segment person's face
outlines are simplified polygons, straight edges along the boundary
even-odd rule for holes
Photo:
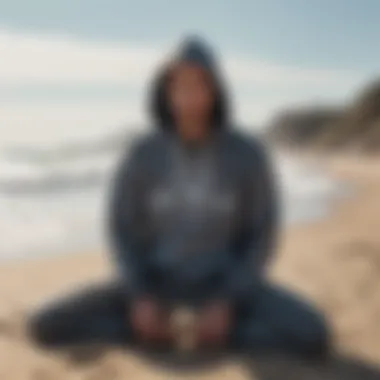
[[[190,138],[196,138],[201,136],[209,126],[204,122],[209,118],[214,102],[214,94],[210,77],[202,68],[193,64],[181,64],[172,71],[167,90],[167,94],[170,108],[180,132]]]

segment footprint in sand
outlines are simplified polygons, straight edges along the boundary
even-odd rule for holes
[[[24,334],[24,328],[26,317],[25,318],[26,313],[24,311],[11,309],[13,311],[9,311],[9,307],[6,312],[2,313],[0,312],[0,336],[10,339],[17,339],[21,338]]]
[[[0,316],[0,336],[3,337],[8,338],[12,338],[15,332],[14,324],[13,323],[10,317],[4,317]]]
[[[31,376],[31,380],[57,380],[57,376],[51,371],[47,369],[41,368],[35,369]]]

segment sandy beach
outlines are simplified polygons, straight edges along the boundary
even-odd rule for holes
[[[28,312],[48,298],[93,281],[100,281],[110,275],[111,268],[106,254],[99,252],[4,263],[0,265],[0,380],[46,380],[75,379],[79,380],[154,379],[184,378],[189,379],[279,379],[380,379],[380,204],[379,200],[380,178],[380,158],[337,157],[326,159],[321,163],[330,173],[354,186],[354,194],[340,200],[329,217],[323,220],[291,226],[284,229],[277,257],[270,274],[274,281],[281,283],[310,298],[326,315],[334,331],[334,340],[337,356],[328,366],[300,363],[270,363],[264,359],[239,362],[231,359],[208,370],[194,373],[183,373],[177,369],[160,368],[131,353],[111,351],[101,357],[78,364],[69,359],[67,355],[51,356],[37,350],[28,343],[23,328]]]

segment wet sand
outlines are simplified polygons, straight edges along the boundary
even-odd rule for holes
[[[334,343],[337,354],[328,364],[318,364],[263,358],[230,358],[206,368],[197,367],[188,373],[173,360],[166,367],[133,353],[111,350],[101,355],[85,355],[70,357],[66,354],[52,355],[39,351],[30,344],[24,332],[24,323],[29,311],[46,299],[93,281],[100,281],[110,275],[111,267],[106,254],[98,253],[88,253],[50,258],[33,259],[0,264],[0,380],[47,380],[74,379],[78,380],[155,379],[261,379],[265,380],[302,379],[380,379],[380,159],[359,159],[355,157],[326,158],[322,163],[334,176],[347,181],[355,186],[355,195],[338,201],[330,217],[323,220],[288,227],[283,232],[279,252],[270,273],[274,281],[281,283],[310,298],[325,313],[334,331]]]

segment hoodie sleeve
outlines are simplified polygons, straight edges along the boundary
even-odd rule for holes
[[[145,292],[146,284],[146,277],[144,272],[142,244],[144,238],[142,232],[144,231],[142,223],[143,206],[142,197],[144,185],[144,161],[143,152],[140,145],[136,143],[130,150],[130,153],[123,159],[117,170],[114,180],[111,195],[109,222],[109,228],[111,244],[116,264],[117,271],[119,275],[127,293],[133,295],[139,294]]]
[[[273,169],[266,151],[263,146],[257,142],[249,146],[247,157],[244,158],[245,162],[245,182],[243,186],[243,190],[242,201],[243,205],[242,218],[242,227],[237,240],[235,255],[235,263],[234,268],[230,273],[229,281],[227,287],[227,294],[233,298],[237,298],[243,296],[244,292],[249,291],[256,282],[260,280],[274,252],[277,238],[278,220],[278,206],[277,191],[274,179]]]

